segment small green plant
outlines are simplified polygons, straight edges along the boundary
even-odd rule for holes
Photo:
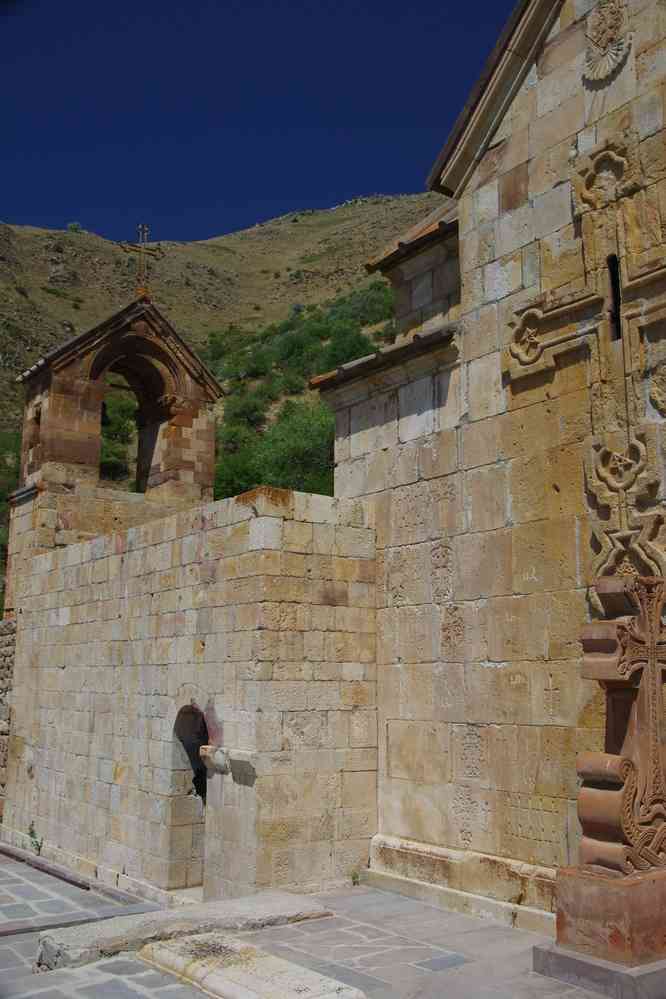
[[[31,820],[29,827],[28,834],[33,848],[38,856],[40,855],[43,847],[44,837],[38,838],[35,828],[34,820]]]
[[[82,225],[78,221],[75,221],[68,223],[67,228],[69,232],[74,233],[79,233],[83,231]]]

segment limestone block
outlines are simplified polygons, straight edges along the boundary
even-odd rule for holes
[[[497,791],[534,793],[538,773],[541,747],[541,740],[539,728],[530,724],[495,724],[488,729],[489,759],[488,784]],[[528,664],[523,664],[526,669]]]
[[[555,591],[550,594],[548,632],[548,655],[551,660],[567,659],[572,658],[579,654],[580,648],[579,641],[573,636],[581,634],[582,624],[587,623],[589,612],[584,589]]]
[[[584,51],[587,45],[583,21],[576,21],[569,24],[550,38],[542,50],[538,60],[538,68],[540,80],[544,81],[550,74],[561,67],[566,66]]]
[[[461,428],[462,454],[463,467],[467,469],[489,464],[496,461],[500,452],[500,432],[503,425],[503,420],[492,417],[471,423]]]
[[[465,668],[465,690],[466,720],[475,723],[512,724],[530,724],[531,696],[530,675],[523,664],[488,661],[484,663],[468,663]]]
[[[436,607],[427,605],[423,606],[400,607],[395,609],[396,625],[396,646],[398,658],[404,662],[431,662],[437,659],[439,651],[439,613]]]
[[[282,545],[282,535],[283,527],[291,526],[292,522],[284,522],[280,519],[275,517],[258,517],[249,522],[248,547],[252,549],[280,549]]]
[[[494,790],[484,788],[472,783],[451,785],[450,794],[450,823],[452,840],[465,848],[491,853],[498,853],[498,823],[497,819],[498,795]]]
[[[401,720],[390,720],[388,724],[388,776],[423,784],[444,784],[449,782],[451,776],[450,763],[450,726],[445,723],[439,723]]]
[[[466,472],[464,478],[464,503],[468,530],[476,532],[492,530],[506,526],[508,516],[507,469],[505,465],[493,465]]]
[[[464,393],[463,385],[464,369],[459,366],[439,373],[436,377],[434,383],[435,395],[434,399],[435,409],[433,430],[455,429],[459,424],[463,413]]]
[[[578,711],[577,694],[577,678],[578,660],[558,661],[551,659],[545,663],[525,664],[530,669],[532,706],[532,723],[536,725],[575,726],[577,722]]]
[[[523,283],[522,276],[522,262],[521,253],[514,253],[506,255],[484,267],[483,273],[484,291],[484,302],[495,302],[507,297],[521,288]],[[531,236],[531,230],[518,226],[525,234]]]
[[[580,82],[585,62],[585,54],[582,49],[574,54],[562,64],[554,68],[539,80],[537,87],[537,116],[542,116],[562,106],[567,101],[578,94],[581,86]],[[578,35],[573,49],[581,44]]]
[[[409,781],[382,777],[380,781],[379,806],[379,831],[385,830],[394,836],[398,836],[424,843],[447,843],[450,837],[448,813],[449,785],[419,785]]]
[[[377,743],[377,719],[375,710],[356,707],[349,713],[350,733],[350,745],[355,748],[372,747],[376,747]]]
[[[581,88],[577,93],[555,109],[531,121],[529,125],[529,144],[530,158],[535,157],[582,130],[585,124],[585,97]]]
[[[434,388],[432,376],[426,377],[402,386],[399,390],[398,397],[398,409],[399,413],[398,426],[399,440],[408,441],[430,434],[434,428]]]
[[[488,600],[488,652],[489,660],[499,663],[521,660],[545,659],[547,654],[547,596],[541,592],[522,596],[498,596]]]
[[[392,446],[397,443],[397,409],[398,403],[397,392],[381,393],[350,408],[350,455],[354,458]]]
[[[456,430],[445,430],[438,433],[431,435],[423,445],[419,446],[417,453],[418,467],[418,477],[425,479],[437,478],[448,475],[456,471],[458,467],[458,435]]]
[[[494,180],[477,190],[474,196],[474,203],[473,212],[477,224],[481,224],[491,222],[497,218],[499,214],[499,188],[497,180]]]
[[[488,659],[487,633],[487,607],[484,601],[473,603],[456,604],[449,602],[444,603],[441,608],[440,657],[447,662],[484,661]]]
[[[313,549],[313,527],[312,523],[293,520],[284,522],[283,530],[284,534],[284,547],[287,551],[301,553],[310,553]]]
[[[515,526],[512,552],[513,564],[513,588],[515,593],[529,593],[580,585],[582,581],[578,577],[579,568],[578,563],[576,521],[572,519],[556,520],[549,519]]]
[[[512,584],[512,539],[510,530],[498,530],[489,532],[457,536],[454,540],[454,548],[458,570],[453,596],[453,600],[475,600],[481,597],[510,593]]]
[[[478,358],[468,364],[469,418],[473,421],[496,415],[504,411],[505,407],[504,393],[501,377],[501,364],[500,355],[498,351]]]
[[[541,269],[543,289],[547,291],[582,282],[585,275],[582,241],[577,237],[575,227],[571,225],[566,225],[557,232],[543,238],[541,244]]]
[[[431,544],[427,543],[387,550],[384,563],[385,576],[383,582],[385,589],[387,607],[394,607],[410,604],[425,604],[432,600],[432,584],[430,570]]]
[[[539,863],[559,866],[566,862],[566,839],[562,834],[567,818],[567,800],[536,793],[511,792],[499,798],[499,841],[501,852],[509,856],[522,857],[529,863]]]

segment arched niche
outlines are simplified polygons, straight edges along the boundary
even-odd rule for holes
[[[200,746],[208,744],[208,731],[203,711],[195,704],[188,704],[179,710],[173,726],[172,739],[172,757],[171,806],[169,810],[169,862],[168,889],[176,889],[197,887],[203,884],[204,840],[205,825],[206,769],[199,755]]]

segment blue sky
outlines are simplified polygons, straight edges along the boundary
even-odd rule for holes
[[[134,238],[137,221],[149,221],[154,239],[198,239],[238,229],[292,210],[330,206],[360,194],[420,192],[428,171],[513,6],[514,0],[481,0],[473,4],[380,0],[288,0],[0,0],[3,200],[0,220],[58,228],[72,221],[112,239]]]

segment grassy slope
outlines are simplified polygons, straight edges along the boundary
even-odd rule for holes
[[[320,303],[367,281],[363,263],[395,235],[420,219],[439,202],[437,194],[363,198],[330,210],[295,213],[232,234],[196,243],[161,242],[164,255],[153,263],[150,283],[153,299],[195,349],[205,346],[210,332],[234,323],[249,330],[286,317],[294,304]],[[86,330],[128,303],[135,293],[135,260],[118,245],[88,232],[74,233],[0,224],[0,429],[15,427],[22,403],[12,377],[44,352],[74,334]]]

